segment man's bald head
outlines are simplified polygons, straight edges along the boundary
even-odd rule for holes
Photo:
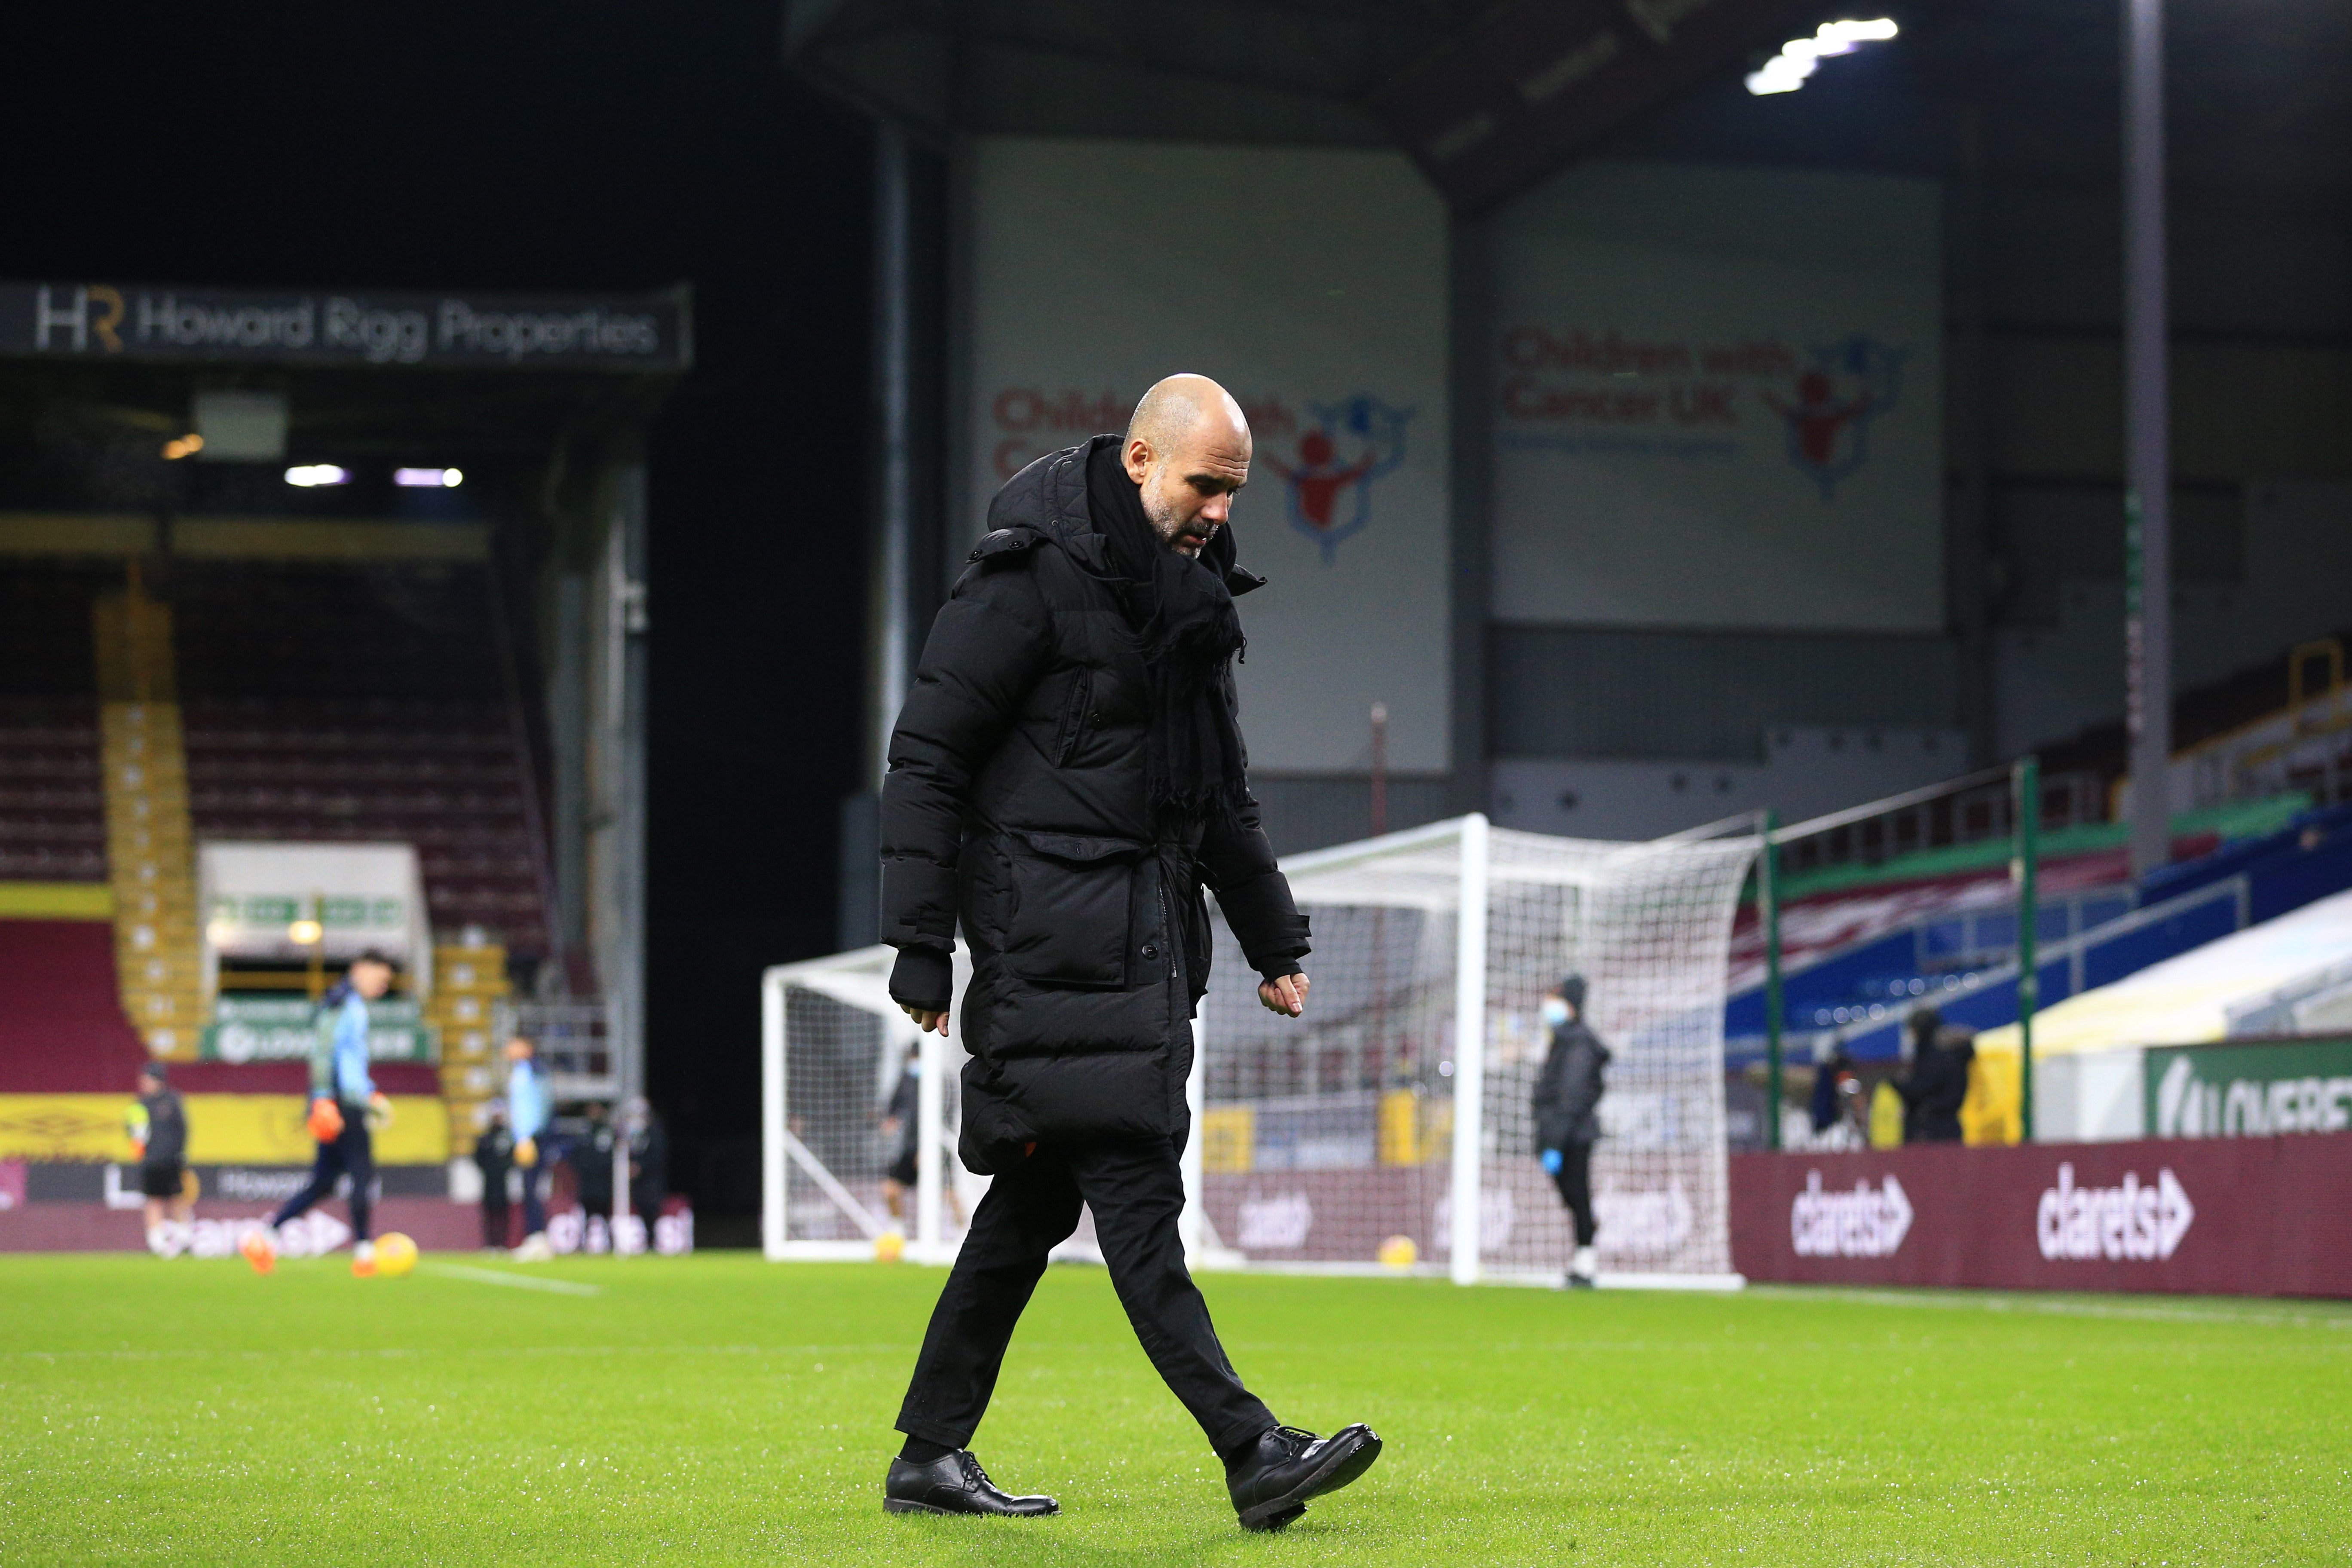
[[[1165,378],[1148,390],[1134,410],[1122,448],[1125,470],[1140,488],[1145,512],[1164,542],[1182,553],[1192,556],[1229,520],[1233,497],[1246,481],[1254,446],[1246,419],[1235,399],[1213,380],[1198,374],[1181,374]]]
[[[1149,389],[1135,407],[1126,436],[1130,444],[1140,438],[1156,450],[1166,450],[1204,422],[1213,419],[1245,446],[1251,441],[1247,422],[1238,404],[1222,385],[1206,376],[1186,373],[1166,377]]]

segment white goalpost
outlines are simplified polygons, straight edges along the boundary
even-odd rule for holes
[[[1456,1281],[1558,1277],[1573,1244],[1564,1208],[1538,1162],[1529,1101],[1549,1043],[1538,1012],[1543,994],[1570,971],[1588,981],[1587,1020],[1612,1053],[1592,1174],[1603,1284],[1732,1287],[1727,1207],[1722,1024],[1733,910],[1761,842],[1752,832],[1631,844],[1567,839],[1493,827],[1476,815],[1286,859],[1283,866],[1314,931],[1307,1016],[1286,1020],[1258,1005],[1255,977],[1219,919],[1212,984],[1198,1013],[1183,1232],[1193,1265],[1338,1271],[1444,1271]],[[769,971],[764,978],[764,1244],[771,1258],[867,1257],[889,1222],[880,1210],[881,1177],[899,1147],[878,1128],[913,1027],[886,994],[892,950],[879,947]],[[954,1155],[961,1042],[923,1036],[917,1170],[907,1256],[945,1261],[986,1181],[963,1173]],[[969,968],[958,952],[958,1012]]]
[[[895,950],[880,946],[770,969],[762,982],[762,1246],[771,1259],[870,1258],[878,1237],[894,1231],[905,1238],[904,1256],[926,1262],[951,1259],[961,1225],[986,1180],[963,1172],[954,1156],[959,1074],[966,1056],[957,1037],[921,1033],[887,994]],[[920,1063],[914,1129],[916,1180],[904,1200],[912,1214],[895,1218],[887,1212],[883,1184],[906,1136],[883,1125],[910,1047]],[[960,947],[954,963],[958,1013],[970,968]]]

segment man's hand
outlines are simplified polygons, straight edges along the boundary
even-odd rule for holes
[[[949,1014],[946,1010],[935,1011],[901,1004],[902,1009],[918,1026],[919,1033],[936,1032],[945,1038],[949,1033]]]
[[[1257,990],[1262,1003],[1269,1011],[1293,1017],[1303,1016],[1309,982],[1304,973],[1294,973],[1279,979],[1262,981]]]

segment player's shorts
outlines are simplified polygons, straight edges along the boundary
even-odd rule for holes
[[[917,1184],[919,1177],[916,1152],[912,1147],[906,1147],[886,1172],[887,1178],[901,1186],[911,1187]]]
[[[184,1174],[184,1164],[177,1162],[166,1164],[143,1163],[141,1168],[141,1191],[145,1197],[156,1199],[173,1199],[182,1195]]]

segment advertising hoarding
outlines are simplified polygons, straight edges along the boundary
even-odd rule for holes
[[[1493,384],[1496,409],[1494,612],[1499,620],[1560,625],[1935,632],[1943,629],[1942,314],[1938,190],[1932,182],[1842,172],[1596,161],[1580,163],[1525,193],[1498,213]]]
[[[1751,1279],[1816,1283],[2352,1297],[2352,1250],[2342,1244],[2352,1226],[2352,1133],[1999,1147],[1937,1144],[1841,1154],[1735,1153],[1730,1157],[1734,1267]]]
[[[2143,1055],[2141,1071],[2147,1129],[2160,1138],[2198,1138],[2341,1131],[2352,1127],[2352,1040],[2339,1038],[2150,1047]]]
[[[226,996],[215,998],[213,1021],[203,1029],[197,1058],[238,1064],[260,1061],[307,1061],[318,1036],[316,1005],[306,997]],[[423,1022],[418,1004],[410,999],[387,997],[369,1005],[369,1053],[372,1060],[428,1064],[438,1060],[436,1032]]]
[[[691,363],[690,306],[684,289],[646,296],[495,296],[320,289],[262,290],[83,280],[0,283],[0,356],[85,361],[178,361],[518,369],[677,371]]]

